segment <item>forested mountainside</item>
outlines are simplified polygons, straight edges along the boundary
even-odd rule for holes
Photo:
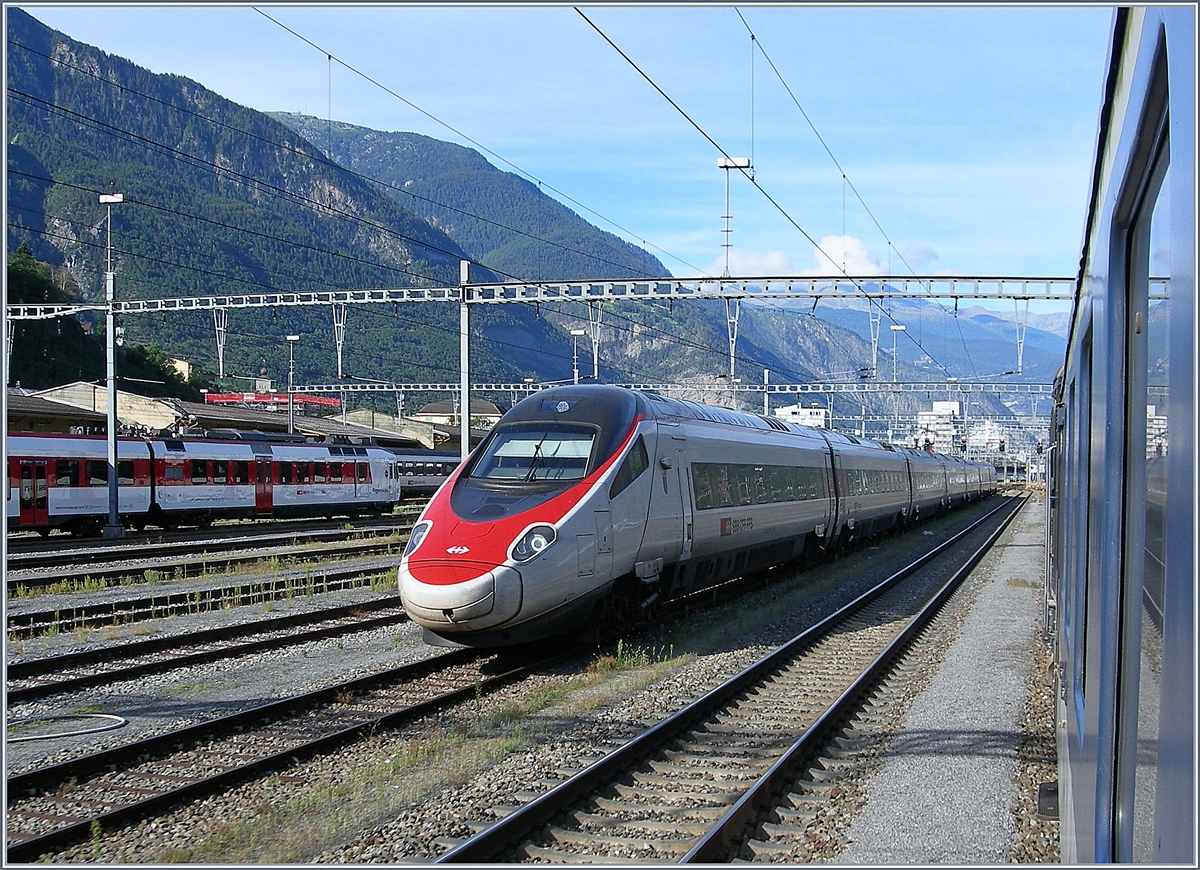
[[[655,257],[607,232],[600,230],[517,174],[499,170],[476,150],[413,133],[387,132],[291,113],[270,113],[272,117],[293,128],[340,165],[383,184],[384,192],[449,235],[476,261],[505,276],[505,280],[543,280],[669,277],[669,273]]]

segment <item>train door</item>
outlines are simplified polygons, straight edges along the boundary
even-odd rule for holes
[[[1158,153],[1149,164],[1149,180],[1129,231],[1126,275],[1125,452],[1121,595],[1115,754],[1114,813],[1114,861],[1146,863],[1172,861],[1156,831],[1156,814],[1164,817],[1162,803],[1180,804],[1183,789],[1164,786],[1162,778],[1181,763],[1174,746],[1185,746],[1185,736],[1160,733],[1161,713],[1173,703],[1163,687],[1191,683],[1185,676],[1171,680],[1172,661],[1164,657],[1171,636],[1167,581],[1173,566],[1168,546],[1173,519],[1167,510],[1168,470],[1178,459],[1171,416],[1180,395],[1171,393],[1170,364],[1180,338],[1170,334],[1170,294],[1171,257],[1169,228],[1170,188],[1166,180],[1170,157],[1164,106],[1157,119]],[[1174,516],[1187,515],[1182,504]]]
[[[49,523],[46,461],[20,461],[20,525],[25,526],[47,525]]]
[[[690,558],[692,553],[691,530],[692,526],[690,484],[686,460],[686,436],[677,434],[678,426],[661,426],[656,445],[656,457],[652,464],[652,484],[649,502],[649,510],[639,558],[645,562],[661,557],[667,565]]]
[[[270,514],[273,510],[273,489],[271,475],[271,462],[269,457],[260,456],[255,458],[255,514]]]
[[[691,477],[685,447],[677,445],[676,461],[675,463],[678,481],[678,491],[681,502],[682,548],[679,558],[681,562],[691,558],[693,543],[693,517],[692,512],[693,502]]]

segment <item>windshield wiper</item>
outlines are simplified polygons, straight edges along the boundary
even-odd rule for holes
[[[545,433],[536,445],[532,455],[529,469],[523,482],[528,482],[532,481],[539,461],[541,461],[541,450],[544,442],[549,433]]]

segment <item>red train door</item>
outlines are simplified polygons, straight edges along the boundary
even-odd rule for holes
[[[255,511],[259,514],[270,514],[273,509],[273,493],[271,475],[271,462],[269,458],[261,457],[255,457]]]
[[[49,524],[47,489],[47,467],[45,462],[20,461],[20,525],[25,526],[45,525]]]

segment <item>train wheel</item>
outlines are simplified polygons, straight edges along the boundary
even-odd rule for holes
[[[629,628],[630,622],[628,611],[628,602],[625,596],[615,592],[597,603],[593,612],[592,624],[595,635],[598,639],[604,639],[620,635]]]

